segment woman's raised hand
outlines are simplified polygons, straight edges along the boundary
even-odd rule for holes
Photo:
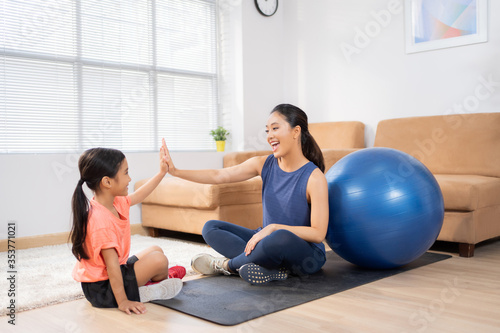
[[[172,160],[164,138],[162,138],[162,145],[160,149],[160,167],[162,171],[166,169],[166,172],[169,172],[171,175],[174,170],[175,172],[175,167]]]

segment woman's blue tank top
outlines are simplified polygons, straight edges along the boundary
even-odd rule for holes
[[[262,169],[261,176],[263,181],[262,190],[263,218],[263,227],[273,223],[294,226],[310,226],[311,209],[307,199],[307,185],[310,175],[317,167],[313,162],[309,162],[297,170],[292,172],[285,172],[279,167],[277,159],[273,155],[269,155],[266,160]],[[320,250],[325,254],[325,248],[323,243],[312,243]]]

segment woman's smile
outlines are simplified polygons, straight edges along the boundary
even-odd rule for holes
[[[278,143],[280,142],[275,141],[270,143],[272,148],[272,151],[275,152],[276,152],[280,144]]]

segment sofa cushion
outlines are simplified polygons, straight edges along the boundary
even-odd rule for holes
[[[500,179],[495,177],[489,177],[473,175],[445,175],[439,174],[435,176],[440,186],[444,200],[445,210],[466,211],[471,211],[490,206],[500,205]]]
[[[500,151],[499,147],[500,139],[500,113],[479,113],[475,114],[456,114],[440,116],[414,117],[379,121],[374,146],[394,148],[405,152],[415,157],[428,167],[433,174],[449,174],[478,175],[496,177],[500,177]]]
[[[327,150],[340,149],[365,148],[365,135],[364,137],[365,126],[362,122],[356,121],[339,121],[337,122],[309,123],[309,131],[314,138],[318,145],[323,151]],[[262,156],[269,155],[273,153],[271,150],[261,150],[259,151],[254,151],[232,152],[226,154],[223,159],[223,166],[226,167],[237,165],[255,156]],[[325,163],[329,168],[332,164]],[[327,156],[325,156],[325,162],[327,162]]]
[[[365,126],[362,122],[356,121],[339,121],[336,122],[309,123],[308,127],[311,134],[321,149],[333,149],[356,148],[365,148],[364,136]]]
[[[360,150],[361,149],[357,149],[351,148],[353,149],[322,149],[325,165],[325,174],[328,172],[331,167],[341,159],[347,155],[353,152]]]
[[[201,184],[188,181],[174,177],[168,177],[163,179],[156,189],[143,201],[143,203],[152,204],[203,209],[213,209],[219,206],[228,205],[261,203],[261,194],[262,182],[260,177],[255,177],[249,180],[243,182],[223,184]],[[135,186],[136,189],[146,182],[148,179],[137,182]]]

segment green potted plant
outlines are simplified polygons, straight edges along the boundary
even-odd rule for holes
[[[225,149],[225,142],[227,138],[227,137],[230,133],[225,129],[221,126],[220,125],[217,129],[213,130],[210,131],[210,135],[213,137],[216,142],[217,151],[222,153]]]

